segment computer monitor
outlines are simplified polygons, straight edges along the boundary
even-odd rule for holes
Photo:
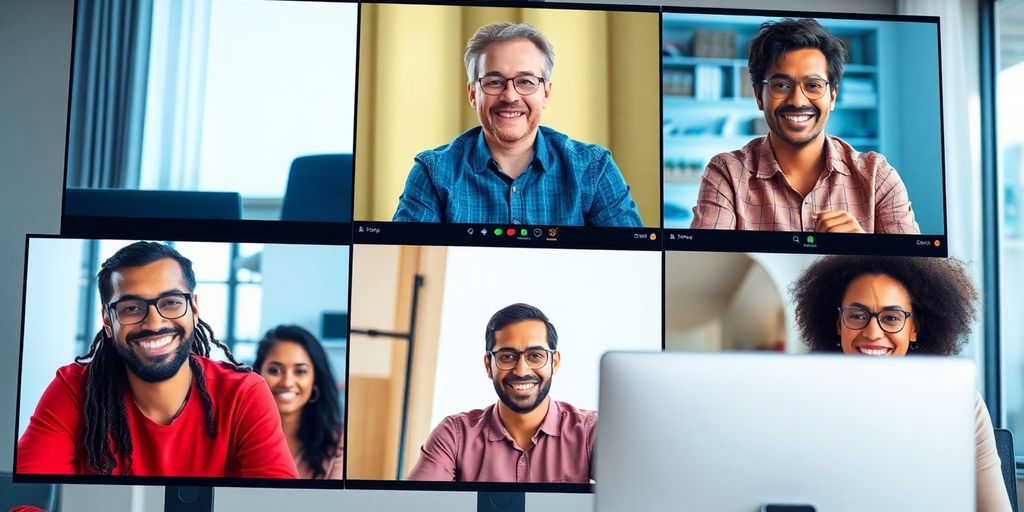
[[[757,512],[765,505],[800,505],[814,507],[793,510],[839,511],[972,510],[975,502],[975,439],[976,371],[970,360],[954,358],[879,358],[803,355],[680,353],[609,353],[602,358],[600,391],[601,437],[597,450],[596,508],[599,512],[627,510],[707,510]]]

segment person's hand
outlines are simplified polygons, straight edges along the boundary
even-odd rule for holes
[[[818,212],[815,227],[815,232],[844,233],[866,233],[854,216],[844,210],[837,210],[833,211]]]

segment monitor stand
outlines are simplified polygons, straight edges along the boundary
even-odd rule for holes
[[[479,492],[477,502],[477,512],[525,512],[525,492]]]
[[[164,512],[214,512],[213,503],[214,487],[177,486],[173,486],[169,485],[165,487],[164,508]]]

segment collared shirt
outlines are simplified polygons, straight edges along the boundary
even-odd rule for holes
[[[416,156],[393,220],[407,222],[428,222],[611,226],[640,227],[642,222],[622,175],[607,149],[597,145],[581,143],[543,125],[537,131],[533,157],[526,170],[514,179],[503,173],[491,156],[480,127],[473,128],[459,136],[450,144],[420,153]]]
[[[728,229],[774,231],[814,231],[817,213],[843,209],[854,216],[866,233],[920,234],[905,186],[897,173],[880,154],[874,152],[860,153],[836,136],[825,137],[825,170],[819,176],[812,191],[804,198],[789,183],[777,162],[767,136],[751,141],[740,150],[719,154],[709,162],[703,175],[691,229]]]
[[[430,434],[422,448],[420,457],[407,478],[411,480],[444,481],[577,483],[589,483],[593,476],[591,463],[595,437],[597,412],[577,409],[570,404],[551,400],[546,414],[537,432],[532,438],[534,445],[526,451],[522,450],[508,433],[500,418],[497,405],[446,417]]]

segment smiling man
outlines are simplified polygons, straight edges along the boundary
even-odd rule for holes
[[[753,140],[741,149],[715,156],[708,164],[702,179],[691,228],[848,233],[872,233],[918,234],[919,230],[905,186],[897,173],[880,154],[872,152],[860,153],[842,139],[824,133],[828,119],[835,107],[844,65],[849,55],[844,43],[832,35],[813,19],[785,20],[763,23],[757,36],[751,41],[748,68],[758,108],[763,112],[769,131],[767,136]]]
[[[486,326],[484,364],[487,377],[491,380],[499,401],[485,408],[448,416],[431,432],[421,450],[420,458],[408,476],[409,480],[497,482],[589,483],[593,477],[591,465],[597,417],[597,412],[578,409],[569,404],[552,400],[548,396],[553,376],[557,373],[561,355],[557,350],[557,331],[542,311],[528,304],[513,304],[495,313]]]
[[[464,54],[469,105],[476,111],[480,125],[462,134],[449,144],[417,155],[392,220],[408,222],[494,223],[639,227],[643,224],[621,173],[608,150],[600,146],[576,141],[548,127],[540,126],[541,115],[551,96],[554,52],[550,42],[538,31],[526,24],[496,23],[480,28],[468,42]]]
[[[234,360],[228,348],[216,340],[209,325],[199,318],[199,302],[194,290],[196,283],[191,261],[166,244],[138,242],[122,248],[103,263],[97,277],[103,327],[95,337],[86,355],[57,371],[57,375],[44,392],[16,451],[18,474],[77,474],[162,476],[296,478],[296,470],[282,432],[276,405],[264,380]],[[223,350],[229,362],[218,362],[208,358],[213,347]]]

